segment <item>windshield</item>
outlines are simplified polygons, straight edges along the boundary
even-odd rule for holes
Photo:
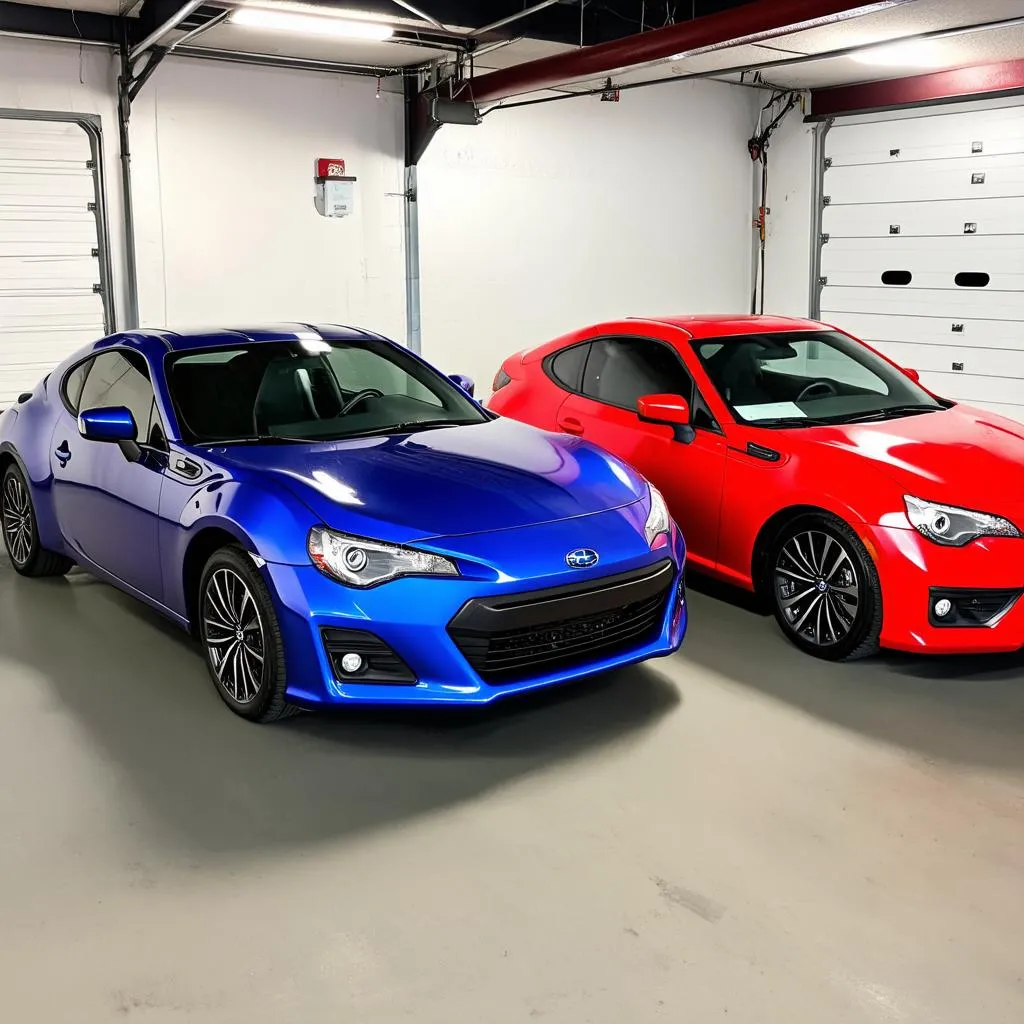
[[[319,340],[256,344],[183,353],[169,357],[167,372],[169,391],[186,441],[197,444],[266,441],[297,441],[320,442],[380,434],[412,432],[437,426],[481,423],[489,418],[461,389],[398,347],[382,341],[371,340],[355,342]]]
[[[712,382],[739,421],[764,426],[807,426],[875,420],[935,411],[947,407],[924,391],[900,370],[858,342],[837,332],[790,332],[758,334],[693,342],[694,347]]]

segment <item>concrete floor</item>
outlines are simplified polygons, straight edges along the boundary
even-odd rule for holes
[[[802,657],[783,642],[771,621],[706,592],[691,595],[691,637],[676,658],[477,715],[307,717],[271,728],[250,727],[221,707],[192,644],[138,605],[84,576],[56,582],[23,581],[0,562],[0,770],[0,998],[4,1020],[80,1024],[128,1019],[146,1022],[517,1024],[533,1019],[561,1024],[729,1020],[762,1024],[889,1022],[1020,1024],[1024,1014],[1024,660],[944,662],[888,657],[853,666],[827,666]]]

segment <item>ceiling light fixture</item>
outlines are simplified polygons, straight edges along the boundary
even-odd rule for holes
[[[292,11],[250,6],[236,8],[230,18],[231,23],[242,27],[294,33],[315,36],[324,36],[357,40],[382,41],[391,38],[395,32],[391,26],[374,21],[350,20],[335,17],[296,13]]]
[[[899,41],[872,47],[851,55],[851,59],[863,64],[876,66],[916,68],[935,68],[947,66],[949,62],[937,49],[926,41]]]

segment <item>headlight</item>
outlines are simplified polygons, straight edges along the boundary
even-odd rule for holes
[[[904,499],[908,518],[912,525],[929,540],[943,545],[961,547],[978,538],[987,536],[1020,538],[1021,534],[1017,527],[1007,519],[986,513],[933,503],[908,495]]]
[[[315,527],[309,532],[308,551],[312,562],[325,574],[345,584],[355,587],[369,587],[402,576],[414,575],[443,576],[456,576],[460,574],[454,563],[439,555],[373,540],[348,535],[322,527]]]
[[[645,533],[649,546],[654,547],[658,538],[663,536],[667,537],[671,530],[671,518],[663,496],[653,485],[649,485],[650,497],[650,508],[645,527]]]

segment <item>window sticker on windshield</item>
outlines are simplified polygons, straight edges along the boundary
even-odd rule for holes
[[[806,417],[806,413],[793,402],[777,402],[751,405],[739,405],[735,406],[736,411],[746,420],[758,420],[773,419],[785,417]]]

